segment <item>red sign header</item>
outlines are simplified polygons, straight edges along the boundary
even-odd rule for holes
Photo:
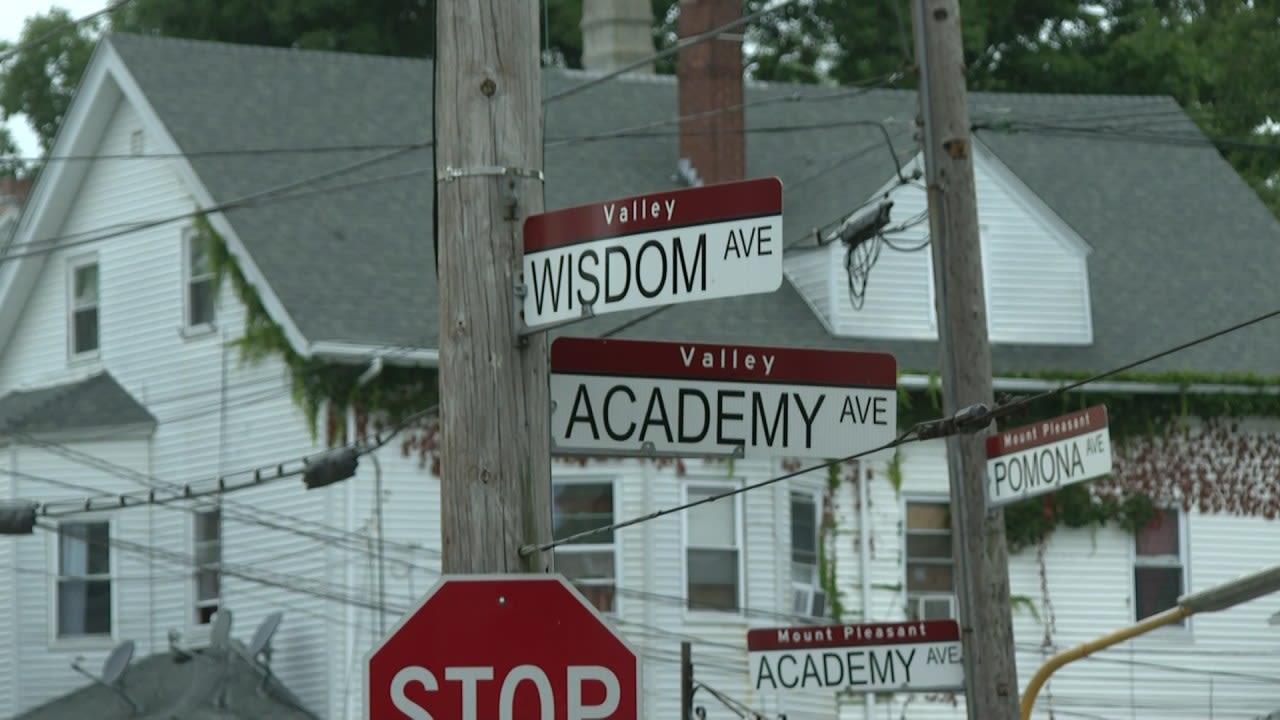
[[[987,438],[987,458],[991,459],[1022,450],[1047,444],[1107,428],[1108,418],[1105,406],[1100,405],[992,435]]]
[[[559,337],[552,342],[551,369],[552,373],[708,380],[737,380],[774,383],[894,389],[897,383],[896,359],[890,354],[854,351],[735,345],[692,342],[675,342]]]
[[[526,253],[549,249],[586,241],[604,239],[651,230],[782,214],[782,185],[779,179],[771,177],[659,192],[588,204],[530,216],[524,221],[523,244]]]
[[[958,623],[954,620],[929,620],[909,622],[844,625],[809,626],[750,630],[747,637],[748,651],[756,652],[896,644],[959,641],[960,637]]]

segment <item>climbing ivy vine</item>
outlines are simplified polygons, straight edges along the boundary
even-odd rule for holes
[[[1034,403],[1020,415],[1005,419],[1008,428],[1099,404],[1107,405],[1117,468],[1113,476],[1005,506],[1005,526],[1011,552],[1037,545],[1058,527],[1099,527],[1110,524],[1132,532],[1146,526],[1158,505],[1179,505],[1185,509],[1280,518],[1280,492],[1275,491],[1275,479],[1280,476],[1280,435],[1242,431],[1237,417],[1280,418],[1280,394],[1265,391],[1280,386],[1280,379],[1241,374],[1166,373],[1117,375],[1110,380],[1174,386],[1176,391],[1157,393],[1113,393],[1084,389]],[[326,441],[332,443],[342,436],[348,409],[355,409],[360,434],[371,424],[391,423],[438,402],[438,373],[433,369],[388,366],[368,384],[357,383],[365,367],[306,358],[296,352],[232,257],[225,242],[204,216],[198,216],[194,228],[209,250],[218,281],[227,280],[246,310],[245,334],[234,342],[248,363],[278,356],[288,370],[293,398],[307,416],[313,435],[319,435],[322,416]],[[901,428],[942,415],[942,397],[936,376],[923,389],[898,389],[898,415]],[[435,466],[439,426],[427,421],[405,438],[403,448]],[[822,520],[823,539],[834,533],[833,495],[842,479],[841,464],[830,466]],[[833,560],[825,555],[825,540],[820,561],[821,581],[838,619],[842,613]],[[1013,376],[1058,381],[1084,378],[1083,373],[1051,372]],[[1188,392],[1192,385],[1229,385],[1259,392]],[[901,483],[900,457],[893,455],[888,474],[897,491]],[[683,461],[669,461],[683,471]]]
[[[1266,390],[1280,386],[1280,379],[1241,374],[1176,373],[1128,373],[1110,379],[1176,387],[1163,393],[1123,393],[1082,390],[1032,404],[1023,413],[1004,419],[1003,428],[1019,426],[1095,405],[1106,405],[1115,460],[1114,474],[1089,483],[1068,486],[1056,492],[1010,504],[1004,510],[1007,542],[1012,553],[1038,544],[1058,527],[1082,528],[1112,525],[1133,533],[1148,524],[1157,506],[1178,506],[1188,510],[1280,518],[1280,494],[1273,489],[1280,474],[1280,434],[1242,430],[1239,417],[1280,418],[1280,395]],[[942,415],[941,398],[933,381],[925,389],[899,393],[899,422],[903,428]],[[1245,392],[1189,392],[1192,385],[1235,386]],[[1084,374],[1048,373],[1037,377],[1057,381],[1083,378]]]
[[[257,362],[269,357],[278,357],[287,368],[293,397],[307,417],[313,436],[318,436],[323,415],[325,440],[332,445],[342,437],[348,410],[355,408],[359,434],[367,432],[370,425],[392,424],[413,413],[435,404],[438,400],[437,373],[433,369],[387,365],[377,377],[362,385],[356,381],[367,368],[360,365],[332,363],[302,356],[292,347],[279,324],[269,316],[257,291],[247,280],[222,237],[201,214],[193,223],[197,237],[208,249],[219,288],[226,279],[245,309],[246,317],[243,336],[234,341],[244,362]],[[434,435],[432,426],[424,424],[416,441],[421,442],[421,434]]]

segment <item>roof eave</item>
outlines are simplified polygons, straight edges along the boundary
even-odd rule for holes
[[[401,366],[437,368],[439,364],[439,349],[350,343],[339,341],[318,341],[307,345],[306,356],[326,361],[348,364],[370,363],[379,358],[389,364]]]

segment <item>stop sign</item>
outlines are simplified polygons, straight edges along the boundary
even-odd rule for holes
[[[473,575],[443,577],[366,658],[364,682],[368,720],[636,720],[639,716],[639,664],[635,653],[563,577],[550,575]]]

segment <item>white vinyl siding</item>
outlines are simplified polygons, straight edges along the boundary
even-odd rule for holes
[[[975,175],[989,333],[993,343],[1022,344],[1088,345],[1093,341],[1087,258],[1089,246],[1030,190],[979,144],[975,144]],[[899,231],[887,233],[866,276],[861,307],[851,302],[845,245],[837,241],[820,250],[797,254],[785,261],[787,275],[808,304],[828,323],[835,335],[856,338],[934,340],[937,335],[932,249],[929,243],[928,202],[924,189],[913,185],[900,187],[894,182],[886,184],[874,197],[891,191],[892,217],[889,228],[911,225]]]

